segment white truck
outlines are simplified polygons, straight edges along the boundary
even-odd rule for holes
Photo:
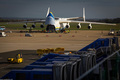
[[[0,37],[6,37],[6,36],[5,32],[0,32]]]

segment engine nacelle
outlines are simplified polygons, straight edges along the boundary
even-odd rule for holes
[[[92,29],[92,27],[91,22],[88,27],[88,29]]]
[[[34,29],[36,27],[34,23],[32,26]]]
[[[44,25],[42,24],[39,26],[42,28],[44,28]]]
[[[70,28],[70,25],[68,24],[67,23],[66,28]]]
[[[88,29],[92,29],[92,26],[88,26]]]
[[[23,28],[27,28],[27,24],[25,24],[24,23]]]
[[[81,27],[80,22],[77,26],[78,29],[82,28]]]

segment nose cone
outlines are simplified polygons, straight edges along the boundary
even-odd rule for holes
[[[48,25],[54,25],[55,24],[55,20],[53,14],[50,12],[47,17],[46,20],[45,24]]]

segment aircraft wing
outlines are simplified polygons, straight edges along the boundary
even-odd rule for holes
[[[23,23],[45,23],[45,20],[35,20],[33,21],[23,21]]]
[[[115,24],[110,23],[106,23],[94,22],[85,21],[81,21],[69,20],[61,20],[60,23],[85,23],[92,24],[96,24],[109,25],[117,25]]]
[[[69,18],[65,18],[68,20],[80,19],[84,17],[71,17]]]
[[[64,18],[67,20],[72,20],[81,19],[82,18],[83,20],[83,17],[72,17],[68,18]],[[59,17],[55,17],[55,20],[59,20],[61,18]]]
[[[36,20],[32,21],[27,21],[15,22],[9,22],[9,24],[22,23],[45,23],[45,20]]]

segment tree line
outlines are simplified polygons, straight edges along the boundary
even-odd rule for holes
[[[115,18],[113,19],[102,19],[98,20],[99,22],[112,23],[120,23],[120,18]]]

